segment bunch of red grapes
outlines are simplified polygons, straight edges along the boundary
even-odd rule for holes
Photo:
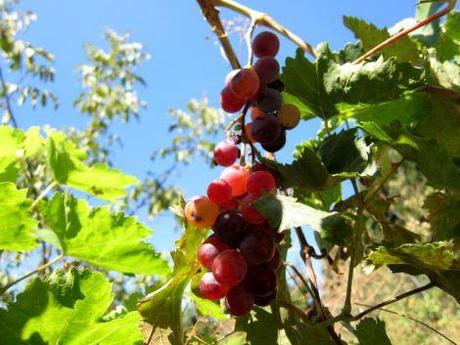
[[[258,59],[253,66],[232,71],[227,75],[225,88],[221,91],[221,107],[227,112],[233,113],[240,111],[247,103],[252,107],[251,116],[252,122],[246,123],[244,130],[246,140],[252,143],[260,143],[264,150],[273,153],[278,151],[286,144],[286,130],[292,129],[297,126],[300,120],[300,111],[295,105],[284,103],[281,93],[284,89],[284,84],[279,78],[280,66],[275,57],[279,49],[279,41],[276,35],[270,32],[262,32],[256,36],[252,42],[253,53]]]
[[[265,218],[251,203],[267,193],[275,193],[277,186],[273,171],[261,164],[255,164],[250,169],[234,164],[240,153],[235,143],[223,142],[216,146],[214,157],[216,163],[225,167],[219,179],[211,182],[208,187],[206,196],[198,196],[188,201],[185,207],[185,216],[188,222],[199,228],[211,227],[214,233],[199,247],[198,258],[202,265],[209,271],[203,275],[199,286],[202,297],[212,300],[218,300],[225,297],[226,308],[232,314],[237,316],[247,314],[254,305],[267,306],[276,295],[277,273],[281,263],[279,251],[276,245],[284,238],[278,231],[270,226]]]
[[[222,142],[215,147],[214,154],[215,163],[224,167],[219,180],[212,181],[207,188],[207,196],[197,196],[188,201],[184,210],[186,220],[197,228],[211,228],[214,232],[198,249],[198,260],[208,271],[202,275],[199,288],[202,297],[212,300],[225,299],[226,308],[233,315],[239,316],[248,313],[254,305],[268,306],[275,297],[277,289],[277,271],[282,264],[278,245],[283,237],[252,204],[265,194],[276,193],[279,177],[278,172],[258,162],[250,167],[234,164],[241,154],[236,143],[260,143],[264,150],[272,153],[281,149],[286,143],[286,130],[294,128],[300,120],[300,112],[296,106],[289,104],[283,104],[282,95],[284,85],[279,78],[280,67],[275,57],[279,49],[279,39],[271,32],[262,32],[252,41],[252,52],[258,59],[253,66],[233,71],[227,76],[226,85],[221,94],[221,105],[226,112],[238,112],[244,107],[243,120],[250,106],[252,121],[241,127],[241,134],[237,140]]]

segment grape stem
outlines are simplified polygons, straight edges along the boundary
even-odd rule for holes
[[[314,48],[308,43],[295,34],[290,31],[285,27],[280,24],[267,14],[250,8],[239,3],[233,0],[208,0],[213,6],[218,7],[222,7],[227,8],[247,17],[251,20],[251,26],[259,25],[267,27],[272,29],[285,37],[297,45],[302,49],[313,57],[316,57],[316,52]]]
[[[249,18],[251,22],[248,32],[246,34],[246,39],[248,43],[248,57],[249,63],[252,63],[252,49],[250,46],[250,40],[256,25],[262,25],[270,28],[287,38],[313,57],[316,57],[316,51],[311,45],[296,35],[280,24],[267,14],[250,8],[232,0],[197,0],[206,19],[217,36],[228,59],[233,69],[239,69],[241,66],[231,45],[225,30],[219,16],[219,12],[216,7],[225,7]]]
[[[452,11],[456,7],[457,0],[448,0],[448,5],[444,9],[439,11],[428,17],[418,22],[414,25],[394,35],[376,46],[354,61],[353,64],[359,64],[383,49],[393,44],[402,38],[406,36],[412,32],[438,19]]]
[[[28,273],[14,281],[8,284],[7,285],[0,289],[0,294],[4,293],[10,288],[16,284],[37,273],[44,270],[52,265],[56,263],[64,258],[64,255],[60,255],[58,256],[52,260],[40,266],[36,269],[33,271]]]

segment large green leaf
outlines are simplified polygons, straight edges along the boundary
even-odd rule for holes
[[[136,178],[125,174],[109,167],[104,163],[99,163],[89,167],[83,162],[87,158],[84,152],[81,151],[60,132],[50,132],[48,135],[47,149],[48,159],[48,163],[56,180],[61,183],[108,201],[113,201],[126,195],[126,188],[139,182]]]
[[[392,344],[386,332],[386,326],[384,321],[380,319],[376,318],[365,318],[359,322],[354,331],[354,333],[358,340],[360,345],[390,345]]]
[[[397,98],[405,90],[413,87],[420,78],[420,71],[415,69],[407,63],[397,63],[395,59],[384,61],[380,58],[376,61],[358,64],[346,63],[341,63],[340,55],[332,53],[327,45],[323,44],[318,47],[316,62],[311,62],[304,56],[304,52],[299,49],[294,59],[288,57],[281,77],[286,86],[285,97],[288,102],[293,103],[300,107],[304,119],[308,119],[316,115],[325,118],[331,117],[345,111],[353,113],[353,109],[361,107],[365,104],[373,104]]]
[[[425,268],[428,270],[448,270],[451,266],[453,262],[453,250],[444,242],[433,242],[435,243],[415,244],[405,244],[395,248],[389,248],[381,246],[375,251],[371,252],[368,257],[375,265],[410,265],[421,268]]]
[[[345,26],[352,30],[356,38],[361,40],[365,51],[369,51],[370,50],[390,37],[390,34],[386,28],[382,29],[377,28],[375,25],[368,23],[361,19],[354,17],[344,16],[344,22]],[[397,57],[399,61],[420,62],[420,53],[415,42],[410,37],[406,36],[384,49],[381,52],[385,58]]]
[[[78,272],[75,268],[65,273],[59,269],[47,280],[43,281],[37,278],[19,295],[16,302],[8,305],[8,309],[0,309],[0,336],[3,345],[40,344],[86,344],[91,345],[114,344],[141,344],[141,335],[138,329],[139,314],[133,312],[108,322],[102,322],[101,318],[113,302],[112,286],[100,273]]]
[[[434,21],[418,29],[412,36],[421,41],[425,44],[429,46],[433,46],[439,41],[441,30],[440,21]],[[444,5],[440,2],[434,1],[436,2],[422,3],[418,3],[416,11],[416,19],[419,21],[424,19],[430,16],[440,9]]]
[[[441,61],[445,61],[454,60],[458,63],[460,63],[460,36],[459,32],[460,22],[460,12],[454,11],[449,13],[446,21],[442,28],[442,33],[440,39],[435,47],[436,47],[437,56]]]
[[[20,251],[29,250],[33,249],[38,243],[34,237],[34,232],[37,222],[32,216],[31,209],[32,201],[26,197],[27,193],[27,189],[19,190],[16,188],[15,184],[6,182],[0,184],[0,249]]]
[[[51,230],[41,232],[41,237],[61,249],[64,255],[70,256],[87,261],[93,264],[109,270],[131,273],[156,274],[167,274],[169,270],[167,262],[148,244],[142,241],[151,235],[151,231],[133,217],[127,217],[122,213],[111,213],[108,207],[102,207],[91,209],[85,200],[78,200],[69,194],[56,193],[52,199],[42,205],[41,210],[45,223]]]
[[[189,225],[185,227],[184,233],[176,243],[176,250],[171,253],[174,263],[173,277],[155,291],[149,294],[139,301],[138,305],[138,309],[144,319],[144,334],[146,339],[151,334],[151,340],[150,344],[154,345],[158,344],[163,345],[182,345],[184,342],[184,332],[182,324],[182,310],[181,306],[185,290],[200,267],[197,257],[197,253],[199,246],[207,235],[207,231],[201,229],[197,229]]]
[[[265,215],[272,226],[281,230],[286,230],[301,226],[307,225],[321,234],[322,238],[337,244],[343,244],[346,239],[351,235],[351,229],[347,221],[340,213],[334,212],[325,212],[301,203],[297,202],[295,198],[278,195],[277,196],[267,195],[255,201],[253,204],[261,213]]]

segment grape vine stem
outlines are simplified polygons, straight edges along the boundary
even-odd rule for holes
[[[46,269],[47,268],[63,259],[66,256],[62,255],[59,255],[59,256],[40,266],[36,269],[33,271],[28,273],[14,281],[10,283],[5,286],[0,290],[1,294],[5,293],[8,289],[20,282],[33,275],[37,273]]]
[[[452,11],[456,7],[457,0],[448,0],[448,5],[444,9],[439,11],[428,17],[418,22],[412,26],[394,35],[376,46],[354,61],[353,64],[358,64],[364,61],[368,58],[376,54],[376,53],[393,44],[400,39],[406,36],[412,32],[438,19]]]
[[[316,57],[316,52],[312,45],[305,41],[295,34],[290,31],[267,14],[250,8],[232,0],[197,0],[205,17],[220,41],[223,49],[233,69],[242,68],[229,41],[225,30],[219,17],[219,12],[216,7],[221,7],[229,9],[249,18],[251,22],[246,38],[248,39],[252,37],[252,33],[256,25],[264,26],[272,29],[287,38],[313,57]],[[251,61],[251,52],[249,51],[249,61]]]

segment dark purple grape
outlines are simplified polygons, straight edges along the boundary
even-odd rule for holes
[[[280,92],[283,92],[285,89],[285,84],[280,80],[282,79],[278,79],[272,82],[267,84],[266,86],[269,88],[274,89]]]
[[[274,57],[278,52],[280,43],[278,38],[273,32],[265,31],[260,33],[254,38],[252,42],[252,46],[253,52],[256,57],[263,57],[267,56]]]
[[[276,288],[277,284],[277,278],[275,273],[266,263],[261,265],[253,266],[249,267],[245,278],[242,283],[242,284],[247,291],[255,295],[260,296],[266,296],[273,292]]]
[[[240,285],[240,286],[235,287],[228,292],[225,299],[225,305],[228,310],[232,315],[237,316],[241,316],[246,314],[250,311],[254,304],[254,295],[247,291]]]
[[[280,68],[279,64],[277,60],[271,57],[263,57],[258,60],[254,65],[254,69],[262,82],[266,83],[270,83],[278,79],[279,75]]]
[[[262,144],[271,142],[275,139],[278,138],[282,130],[281,124],[276,116],[263,114],[255,119],[252,123],[251,128],[251,134],[254,140]]]
[[[270,88],[266,88],[261,92],[257,102],[257,107],[265,113],[272,113],[278,111],[281,107],[283,102],[281,93],[274,89]]]
[[[278,137],[274,140],[270,142],[266,143],[262,143],[262,147],[265,151],[269,152],[274,153],[280,150],[285,146],[286,142],[286,131],[283,127]]]
[[[278,249],[276,247],[275,252],[275,253],[268,263],[267,263],[270,268],[276,272],[281,266],[281,257]]]
[[[216,234],[221,241],[232,246],[236,247],[248,232],[247,224],[245,220],[241,214],[236,210],[231,209],[222,211],[217,217],[214,224],[213,229]]]
[[[273,292],[266,296],[254,296],[255,303],[257,306],[264,307],[270,305],[273,300],[275,299],[276,295],[276,290],[273,291]]]
[[[275,253],[275,245],[273,239],[268,235],[262,232],[256,233],[251,233],[244,238],[241,242],[239,246],[240,251],[246,259],[249,265],[259,265],[266,262],[270,261],[273,257]]]

